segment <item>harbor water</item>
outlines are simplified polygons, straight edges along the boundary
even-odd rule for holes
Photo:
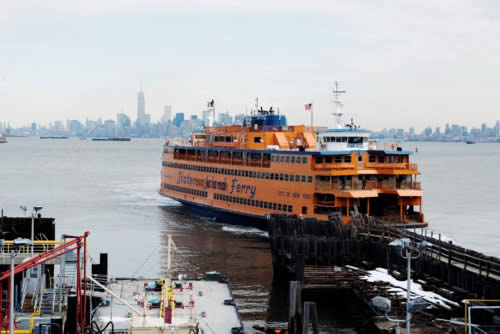
[[[283,324],[287,317],[287,287],[272,287],[272,265],[265,232],[252,228],[215,222],[209,217],[195,216],[178,203],[159,195],[162,139],[134,139],[130,142],[99,142],[75,139],[59,140],[41,140],[37,138],[9,138],[9,143],[0,146],[0,206],[8,216],[22,216],[21,205],[31,207],[35,204],[43,205],[42,215],[56,217],[57,233],[80,234],[87,230],[92,233],[89,240],[90,255],[97,260],[99,251],[109,253],[111,276],[157,277],[166,267],[166,235],[171,234],[177,246],[175,268],[177,272],[201,273],[215,269],[229,279],[246,328],[250,328],[252,324]],[[418,178],[424,190],[423,209],[431,230],[452,239],[459,244],[500,258],[500,240],[497,228],[500,203],[500,178],[496,174],[500,165],[500,144],[430,143],[404,143],[404,148],[416,152],[411,158],[418,163],[422,174]],[[352,301],[347,305],[328,304],[319,308],[323,332],[360,333],[361,306]]]

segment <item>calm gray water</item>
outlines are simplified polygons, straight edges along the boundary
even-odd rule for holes
[[[0,145],[0,205],[5,215],[14,216],[22,215],[19,205],[43,204],[43,215],[56,217],[57,232],[75,234],[91,231],[89,242],[91,256],[95,258],[99,252],[108,252],[110,259],[110,271],[113,276],[159,276],[165,264],[166,235],[171,234],[178,247],[174,269],[183,272],[203,272],[215,269],[230,278],[246,327],[254,323],[280,323],[286,320],[283,291],[271,289],[272,272],[271,261],[265,234],[255,229],[212,223],[191,215],[180,204],[159,196],[162,139],[134,139],[130,142],[95,142],[77,139],[59,140],[41,140],[37,138],[9,138],[9,143]],[[432,230],[450,237],[460,244],[496,256],[500,256],[499,211],[500,205],[500,144],[467,145],[462,143],[407,143],[405,147],[417,152],[412,159],[419,163],[424,191],[424,212]],[[354,332],[349,329],[358,319],[352,317],[352,311],[337,309],[321,317],[331,319],[325,330],[337,327],[346,329],[346,333]]]

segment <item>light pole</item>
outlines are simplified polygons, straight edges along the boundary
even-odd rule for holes
[[[33,209],[32,213],[31,228],[31,243],[32,245],[30,254],[32,258],[34,255],[34,233],[34,225],[35,215],[44,207],[40,206],[34,206]]]
[[[416,255],[413,256],[410,246],[411,240],[407,238],[401,238],[393,241],[389,243],[390,246],[397,247],[401,249],[401,257],[407,260],[407,296],[406,319],[406,333],[410,334],[411,308],[411,260],[419,258],[421,254],[421,250],[427,247],[433,246],[432,244],[426,241],[415,243]]]
[[[24,246],[32,245],[32,243],[29,239],[23,238],[17,238],[13,240],[13,244],[11,252],[10,261],[11,259],[10,266],[11,275],[10,277],[10,281],[9,296],[10,294],[9,303],[9,333],[14,334],[14,287],[15,281],[14,260],[16,256],[19,252],[19,249]],[[5,241],[1,239],[0,244],[3,242]]]
[[[391,302],[388,298],[377,296],[371,299],[372,306],[378,310],[383,312],[387,320],[391,321],[396,323],[396,327],[395,330],[396,334],[400,334],[400,323],[408,321],[405,319],[397,319],[391,318],[388,314],[391,310]],[[425,310],[430,304],[423,298],[419,297],[419,298],[409,302],[409,312],[412,313]]]

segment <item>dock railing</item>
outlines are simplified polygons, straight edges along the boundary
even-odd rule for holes
[[[363,231],[359,234],[370,237],[378,237],[386,239],[389,242],[396,239],[409,238],[415,243],[425,241],[430,242],[432,246],[425,248],[422,252],[423,256],[464,270],[475,274],[481,277],[490,278],[500,282],[500,259],[492,257],[470,250],[460,247],[450,242],[439,233],[434,233],[425,229],[413,229],[413,231],[406,229],[393,227],[385,225],[366,224],[359,229]]]

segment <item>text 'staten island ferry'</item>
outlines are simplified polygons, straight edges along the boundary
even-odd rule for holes
[[[423,192],[417,179],[419,172],[416,164],[410,162],[409,157],[413,152],[402,150],[397,143],[369,141],[369,130],[361,129],[352,123],[343,126],[339,94],[344,91],[334,90],[336,109],[334,113],[335,124],[333,128],[313,128],[302,125],[288,126],[284,115],[260,108],[245,119],[243,125],[208,127],[203,131],[193,133],[187,144],[168,139],[163,151],[160,193],[191,207],[204,215],[221,218],[244,224],[265,227],[265,214],[270,213],[284,213],[327,220],[330,213],[340,212],[346,225],[352,222],[352,211],[379,218],[387,223],[409,226],[426,226],[422,209],[422,198]]]

